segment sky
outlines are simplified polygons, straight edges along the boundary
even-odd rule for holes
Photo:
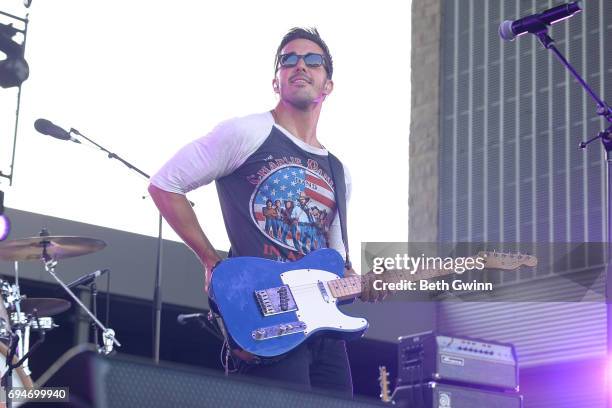
[[[408,143],[410,116],[410,2],[393,0],[341,2],[313,0],[307,3],[276,1],[257,2],[238,0],[224,2],[180,1],[123,1],[33,0],[29,9],[20,0],[3,0],[0,10],[24,17],[29,12],[26,58],[30,67],[30,78],[23,84],[13,184],[0,177],[7,207],[153,236],[157,235],[157,210],[147,194],[147,181],[91,145],[62,141],[37,133],[32,126],[37,118],[46,118],[66,129],[74,128],[151,175],[183,145],[208,133],[219,121],[272,109],[278,101],[272,88],[274,53],[283,35],[293,26],[316,26],[329,47],[334,60],[334,91],[324,103],[317,132],[319,140],[348,166],[353,180],[353,190],[348,213],[351,254],[354,261],[361,242],[386,241],[408,241]],[[226,251],[229,246],[213,184],[189,193],[202,227],[215,247]],[[17,93],[15,89],[0,89],[0,170],[9,173]],[[177,240],[177,236],[166,226],[163,238]],[[7,24],[13,21],[0,15],[0,23]]]

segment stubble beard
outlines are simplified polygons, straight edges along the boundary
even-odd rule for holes
[[[284,100],[295,109],[305,111],[310,109],[317,104],[318,98],[313,93],[306,90],[303,90],[292,95]]]

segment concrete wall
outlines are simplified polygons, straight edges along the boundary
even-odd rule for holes
[[[439,123],[439,71],[440,49],[440,21],[441,13],[440,0],[413,0],[412,5],[412,103],[409,154],[409,240],[415,242],[436,242],[438,237],[438,171]]]

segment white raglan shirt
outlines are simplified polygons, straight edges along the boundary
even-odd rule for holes
[[[233,256],[255,256],[284,261],[298,259],[301,255],[317,248],[328,247],[335,249],[344,257],[345,253],[334,195],[334,181],[328,158],[328,151],[308,145],[274,122],[271,112],[267,112],[223,121],[207,135],[190,143],[178,151],[151,179],[152,184],[165,191],[183,194],[215,180],[225,224],[230,240]],[[294,209],[299,209],[299,196],[305,197],[309,208],[317,207],[320,213],[328,215],[317,226],[309,229],[291,226],[279,219],[271,222],[272,228],[265,229],[266,219],[262,210],[268,200],[281,202],[282,209],[287,201],[292,201]],[[348,169],[344,165],[347,204],[350,196],[351,181]],[[323,234],[313,234],[313,228],[321,229],[321,223],[325,230]],[[321,236],[327,236],[327,242],[321,242]]]

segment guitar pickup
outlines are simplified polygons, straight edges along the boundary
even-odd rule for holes
[[[291,334],[304,332],[307,328],[305,323],[301,321],[293,321],[295,322],[284,323],[266,327],[259,328],[252,331],[252,338],[255,340],[265,340]]]
[[[288,312],[297,310],[297,306],[288,285],[284,285],[279,287],[258,290],[254,292],[255,297],[260,310],[264,317]]]

